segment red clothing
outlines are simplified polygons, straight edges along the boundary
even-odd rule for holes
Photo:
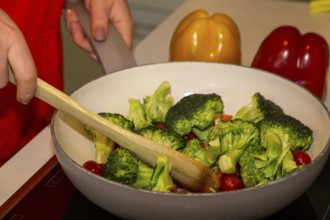
[[[62,46],[60,26],[60,20],[65,0],[0,0],[0,8],[10,15],[19,27],[23,33],[30,48],[37,67],[39,77],[56,87],[63,90],[63,61]],[[16,87],[10,84],[5,88],[0,90],[0,166],[26,144],[50,122],[53,112],[53,108],[41,101],[35,98],[27,105],[22,105],[16,101]]]

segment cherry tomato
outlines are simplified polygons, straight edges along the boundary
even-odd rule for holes
[[[190,192],[186,189],[184,188],[183,187],[179,193],[180,194],[188,194]]]
[[[303,151],[294,151],[293,154],[294,160],[298,166],[301,165],[305,165],[310,163],[311,161],[311,159],[307,152]]]
[[[165,128],[165,124],[160,122],[158,122],[154,123],[155,126],[161,129],[164,129]]]
[[[223,174],[220,172],[222,171],[218,171],[215,173],[217,177],[219,180],[220,182],[221,180],[221,178]]]
[[[237,190],[243,188],[243,183],[240,177],[235,174],[222,174],[221,179],[221,189],[222,191],[226,191]]]
[[[103,176],[103,170],[104,166],[103,164],[99,164],[94,161],[90,160],[91,161],[86,161],[83,165],[84,168],[98,175]]]
[[[192,133],[190,133],[184,136],[184,138],[188,141],[196,138],[194,134]]]
[[[172,190],[171,188],[170,192],[177,193],[178,191],[178,186],[175,184],[174,183]]]
[[[227,121],[233,120],[232,119],[232,115],[224,114],[222,116],[222,120]]]

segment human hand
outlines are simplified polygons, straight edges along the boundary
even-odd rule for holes
[[[17,88],[17,100],[22,103],[26,104],[34,97],[36,90],[37,74],[37,70],[32,56],[28,46],[23,35],[15,23],[10,17],[7,13],[0,9],[0,29],[2,34],[0,36],[0,89],[6,86],[9,79],[8,74],[8,70],[9,64],[12,69],[16,80]]]
[[[133,32],[133,23],[129,7],[126,0],[85,0],[85,5],[88,11],[90,12],[92,21],[91,22],[91,34],[94,39],[98,41],[104,41],[107,37],[109,27],[108,22],[110,21],[117,30],[129,48],[133,47],[132,46]],[[65,13],[66,26],[72,36],[73,42],[80,47],[86,51],[90,53],[91,57],[96,60],[97,59],[88,40],[85,36],[79,23],[78,18],[74,11],[67,9]]]

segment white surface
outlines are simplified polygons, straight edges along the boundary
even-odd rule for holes
[[[281,25],[293,25],[299,28],[302,33],[314,31],[324,36],[330,45],[330,13],[316,14],[312,16],[309,12],[309,8],[308,1],[291,0],[293,1],[278,0],[188,0],[177,9],[152,32],[136,47],[134,51],[138,65],[153,63],[164,62],[168,61],[169,51],[169,44],[174,31],[176,27],[183,17],[192,11],[198,9],[206,9],[210,14],[218,12],[224,13],[230,16],[237,24],[240,30],[242,43],[242,64],[249,66],[261,42],[272,30]],[[327,98],[325,102],[328,107],[330,106],[330,89],[328,89]],[[328,85],[330,85],[330,77],[328,77]]]
[[[50,127],[48,126],[42,131],[32,140],[23,148],[17,153],[6,163],[0,168],[0,206],[7,200],[30,178],[54,155],[53,146],[51,137],[50,132]]]

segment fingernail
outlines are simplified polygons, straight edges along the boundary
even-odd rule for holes
[[[25,100],[23,100],[17,99],[18,102],[24,105],[27,105],[29,102]]]
[[[94,60],[94,61],[98,61],[98,59],[95,53],[90,53],[90,58]]]
[[[94,35],[95,39],[101,41],[105,39],[105,30],[102,28],[97,28],[95,31]]]
[[[66,9],[65,12],[65,17],[67,20],[70,19],[71,11],[70,9]]]

